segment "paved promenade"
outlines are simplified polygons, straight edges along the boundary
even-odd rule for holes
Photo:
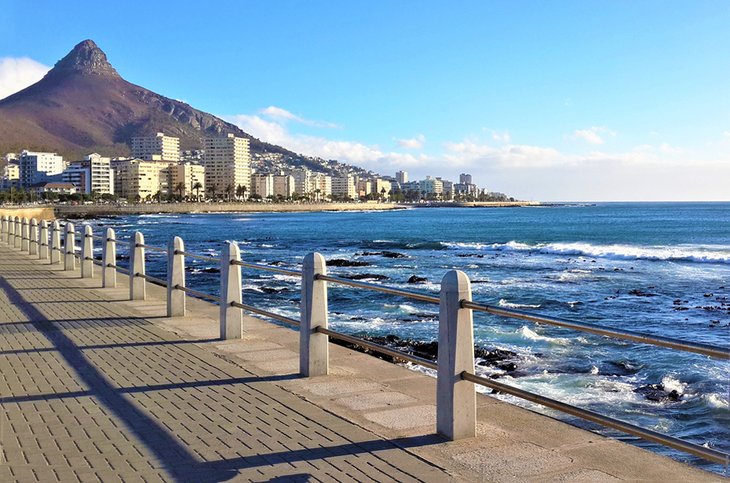
[[[0,245],[0,389],[2,408],[0,481],[153,481],[166,480],[204,482],[234,479],[262,481],[279,478],[296,481],[408,481],[449,479],[443,471],[391,443],[278,387],[273,382],[295,376],[258,377],[218,357],[189,340],[182,339],[125,310],[124,305],[103,300],[89,290],[79,290],[77,281],[56,275],[59,268],[28,261],[16,251]]]
[[[117,289],[100,289],[100,279],[80,279],[78,271],[70,273],[0,244],[0,481],[197,481],[577,481],[717,481],[718,477],[649,452],[599,436],[488,397],[479,396],[478,438],[448,443],[435,435],[434,379],[362,354],[331,346],[331,375],[313,378],[298,377],[298,336],[293,330],[246,317],[244,341],[218,341],[217,306],[189,298],[189,316],[166,318],[162,289],[148,286],[148,300],[131,302],[123,275]]]

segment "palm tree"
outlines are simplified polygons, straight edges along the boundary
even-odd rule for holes
[[[236,195],[239,199],[243,199],[245,195],[246,187],[242,185],[238,185],[236,189]]]
[[[216,196],[216,187],[215,185],[211,185],[206,188],[209,194],[209,198],[214,200]]]
[[[224,190],[227,196],[229,202],[231,201],[231,197],[234,192],[234,185],[232,184],[228,184],[225,188],[225,190]]]
[[[184,182],[180,182],[176,184],[175,188],[179,195],[180,199],[181,201],[183,197],[183,191],[184,193],[186,187]]]
[[[204,186],[198,181],[197,181],[192,185],[192,189],[195,190],[196,194],[196,201],[200,202],[199,190]]]
[[[380,192],[381,196],[381,201],[383,202],[385,201],[385,197],[386,191],[384,187],[382,187]]]

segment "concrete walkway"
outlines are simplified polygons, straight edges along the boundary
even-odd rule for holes
[[[130,303],[124,277],[117,289],[99,289],[99,278],[88,280],[22,254],[0,242],[0,459],[0,481],[270,481],[615,481],[619,480],[712,481],[720,478],[637,448],[593,434],[487,397],[479,397],[479,438],[449,444],[434,435],[434,379],[341,347],[331,347],[332,376],[304,379],[297,376],[297,332],[247,317],[244,341],[217,341],[217,306],[190,299],[190,316],[166,319],[162,291],[150,286],[148,301]]]

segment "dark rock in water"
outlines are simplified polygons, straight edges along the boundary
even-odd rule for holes
[[[264,293],[271,294],[279,294],[287,291],[287,289],[285,288],[262,287],[261,287],[261,291]]]
[[[340,267],[359,267],[370,266],[371,264],[367,262],[363,261],[354,260],[338,259],[334,259],[330,260],[327,260],[326,263],[327,266]]]
[[[628,292],[631,295],[642,297],[653,297],[658,295],[653,293],[643,291],[638,289],[635,289]]]
[[[206,273],[220,273],[220,268],[216,267],[206,267],[202,269],[201,272]]]
[[[363,256],[382,256],[386,258],[398,259],[409,258],[407,255],[401,253],[390,251],[383,251],[373,252],[366,251],[358,254],[358,255]]]
[[[407,280],[407,283],[411,284],[422,283],[427,282],[427,278],[414,275]]]
[[[435,361],[438,354],[438,341],[421,341],[405,338],[401,338],[395,335],[377,336],[359,335],[364,340],[425,359]],[[475,346],[475,357],[481,359],[478,364],[494,366],[508,373],[514,377],[518,374],[525,375],[517,371],[517,354],[511,351],[500,349],[487,349]],[[406,362],[402,359],[374,350],[365,348],[346,342],[332,340],[332,342],[362,352],[374,355],[389,362]],[[350,320],[366,320],[359,317],[354,317]]]
[[[488,280],[470,280],[471,284],[486,283],[490,283],[490,281]]]
[[[602,365],[599,369],[600,374],[615,376],[624,376],[636,374],[643,368],[643,365],[628,361],[622,360],[617,361],[605,361],[605,365]]]
[[[675,402],[680,400],[682,396],[679,392],[675,390],[667,391],[665,387],[661,384],[650,384],[638,387],[634,390],[635,392],[643,395],[646,399],[657,402]]]
[[[397,259],[408,258],[408,256],[404,254],[399,253],[390,251],[383,251],[382,254],[383,257],[388,258]]]
[[[363,273],[365,274],[360,274],[342,275],[343,278],[354,280],[369,280],[380,281],[389,279],[387,276],[379,274],[375,274]]]

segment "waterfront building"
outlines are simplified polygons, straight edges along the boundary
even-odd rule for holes
[[[444,180],[439,177],[436,178],[442,182],[442,200],[453,200],[454,196],[454,184],[452,181]]]
[[[419,190],[421,194],[427,197],[440,197],[443,192],[443,184],[441,180],[436,178],[432,178],[431,176],[427,176],[426,179],[422,180],[418,182]]]
[[[3,170],[2,185],[0,188],[5,189],[17,188],[19,184],[19,178],[20,174],[19,165],[15,163],[9,163],[5,165]]]
[[[331,197],[332,193],[331,182],[331,177],[322,173],[316,173],[313,177],[313,192],[316,200],[319,201],[325,200]]]
[[[472,178],[472,174],[461,173],[459,179],[459,183],[462,184],[473,184]]]
[[[303,196],[313,192],[312,172],[305,168],[296,168],[291,171],[291,174],[294,180],[294,193]]]
[[[19,180],[18,184],[20,188],[28,188],[39,183],[53,181],[60,181],[61,174],[65,167],[63,158],[55,153],[41,152],[32,152],[27,150],[22,152],[18,159],[19,173]]]
[[[111,159],[95,153],[85,156],[84,160],[71,162],[66,168],[62,174],[62,181],[72,183],[77,187],[78,191],[89,194],[93,192],[99,194],[114,194],[114,174],[111,164]]]
[[[77,193],[78,191],[75,185],[71,183],[59,182],[43,182],[41,183],[37,183],[30,187],[30,189],[40,196],[41,195],[51,193],[60,194],[64,194],[68,195]]]
[[[331,192],[333,197],[348,199],[355,199],[357,195],[354,177],[350,174],[344,174],[346,175],[336,176],[331,178]]]
[[[190,199],[198,197],[205,194],[205,170],[204,166],[190,162],[182,162],[180,163],[169,163],[166,169],[167,179],[168,177],[167,186],[170,192],[176,195],[189,198]]]
[[[374,183],[372,185],[373,190],[373,194],[379,199],[384,201],[390,199],[391,192],[392,186],[391,182],[385,179],[380,178],[376,178]]]
[[[294,190],[295,186],[295,181],[293,175],[287,175],[282,174],[278,175],[273,175],[273,192],[274,196],[283,198],[288,199],[292,197],[295,192]]]
[[[408,173],[405,171],[400,171],[396,172],[396,179],[399,184],[402,185],[408,182]]]
[[[244,186],[247,192],[251,193],[251,162],[249,144],[249,139],[237,137],[229,133],[226,137],[204,138],[204,151],[202,157],[202,163],[205,168],[205,183],[207,188],[218,194],[225,193],[228,187],[232,185],[234,192],[240,186]]]
[[[258,195],[262,198],[267,198],[274,195],[274,176],[271,174],[253,174],[252,177],[252,194]]]
[[[372,184],[371,180],[367,179],[358,179],[356,188],[357,192],[357,196],[361,198],[369,195],[372,191]]]
[[[137,159],[117,160],[114,165],[115,182],[116,194],[120,197],[133,201],[150,200],[158,196],[165,196],[168,192],[168,168],[171,163],[164,161],[149,161]]]
[[[159,132],[154,136],[145,136],[133,137],[131,142],[132,152],[132,157],[143,160],[166,161],[172,161],[176,162],[180,161],[180,155],[179,138],[164,135],[164,133]]]

